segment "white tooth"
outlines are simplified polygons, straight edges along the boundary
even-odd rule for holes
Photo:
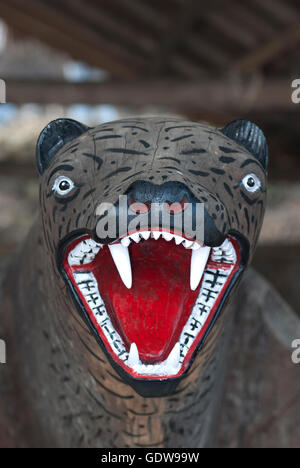
[[[124,247],[128,247],[129,246],[131,242],[129,237],[125,237],[127,238],[123,238],[121,241],[121,243]]]
[[[161,232],[157,231],[153,231],[152,234],[154,239],[157,240],[158,240],[161,234]]]
[[[133,368],[139,364],[139,356],[138,349],[135,343],[132,343],[130,347],[129,358],[128,356],[127,365],[128,365],[132,368]]]
[[[88,244],[87,240],[83,240],[85,241],[80,242],[80,244],[78,244],[80,247],[83,253],[84,252],[85,252],[89,250],[90,248],[89,244]]]
[[[220,248],[223,250],[226,250],[231,247],[231,244],[228,239],[225,239],[225,240],[221,246]]]
[[[138,234],[137,232],[131,235],[130,236],[133,241],[137,243],[140,242],[141,239],[140,238],[139,232]]]
[[[223,255],[213,255],[213,259],[217,260],[221,260],[222,256]]]
[[[109,245],[110,252],[120,276],[123,282],[129,290],[132,286],[132,275],[131,264],[129,255],[128,248],[123,246],[121,243],[116,243],[118,244]]]
[[[191,259],[190,274],[190,286],[191,290],[195,290],[198,286],[202,277],[210,252],[211,248],[205,246],[200,249],[192,251]]]
[[[185,248],[189,248],[193,245],[193,241],[185,240],[184,242],[184,246]]]
[[[145,231],[140,233],[142,235],[143,239],[148,240],[151,234],[151,232],[149,231]]]
[[[80,245],[80,246],[82,253],[88,253],[91,249],[92,251],[92,247],[87,241],[86,243],[82,242]]]
[[[180,346],[179,342],[177,342],[170,353],[168,357],[166,362],[166,366],[169,368],[175,368],[179,365],[180,353]]]
[[[201,248],[201,246],[198,242],[194,242],[191,248],[194,250],[197,250]]]
[[[182,243],[184,239],[180,236],[176,235],[172,236],[174,237],[176,245],[178,245]]]
[[[94,260],[95,257],[99,251],[102,246],[101,244],[98,244],[91,239],[87,239],[76,245],[76,246],[70,253],[68,259],[70,265],[74,265],[85,264],[89,263]]]
[[[163,238],[167,241],[171,241],[173,237],[173,234],[167,232],[163,232],[162,234]]]

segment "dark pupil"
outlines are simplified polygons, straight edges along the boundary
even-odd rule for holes
[[[61,183],[60,181],[59,188],[61,191],[65,191],[69,189],[70,187],[70,186],[69,182],[65,181],[62,181]]]
[[[253,177],[250,177],[247,181],[247,185],[250,187],[254,187],[255,183],[255,181]]]

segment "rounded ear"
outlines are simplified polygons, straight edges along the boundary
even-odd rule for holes
[[[230,123],[220,130],[225,135],[236,142],[245,148],[257,158],[262,165],[266,172],[268,165],[268,147],[266,139],[262,130],[255,124],[249,121],[245,120],[237,120]]]
[[[38,169],[41,175],[49,166],[53,158],[60,149],[67,143],[73,140],[90,129],[86,126],[72,119],[61,119],[58,119],[51,122],[44,128],[39,137],[37,142],[36,155]]]

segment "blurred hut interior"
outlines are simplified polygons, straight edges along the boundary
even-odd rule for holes
[[[37,201],[37,172],[35,166],[35,142],[44,125],[54,118],[67,116],[91,125],[127,116],[164,114],[181,116],[219,126],[237,118],[253,120],[263,129],[269,142],[270,158],[268,207],[258,250],[254,260],[254,266],[271,281],[297,313],[300,313],[298,291],[300,240],[300,105],[292,102],[292,81],[300,77],[300,3],[296,0],[209,0],[87,0],[0,0],[0,78],[6,81],[7,104],[0,104],[0,260],[8,255],[24,238],[36,213]]]

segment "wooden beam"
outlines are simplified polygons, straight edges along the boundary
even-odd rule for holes
[[[81,0],[63,0],[63,6],[68,9],[65,11],[70,13],[70,17],[74,16],[81,19],[81,21],[86,23],[92,30],[96,28],[109,37],[114,37],[114,42],[118,41],[122,44],[129,44],[131,48],[139,50],[140,53],[153,54],[158,46],[160,42],[144,31],[138,30],[120,15],[116,16],[107,8],[101,8],[101,5]]]
[[[195,32],[195,23],[207,18],[212,13],[220,7],[221,0],[211,0],[203,9],[203,3],[196,0],[172,0],[176,2],[177,6],[173,8],[173,24],[168,26],[166,30],[161,32],[162,35],[160,49],[157,53],[160,63],[158,70],[162,76],[165,70],[172,70],[172,77],[175,74],[185,79],[194,80],[198,79],[210,69],[223,69],[232,63],[227,54],[208,40],[201,28],[197,28],[197,32]]]
[[[276,31],[276,27],[271,20],[271,18],[263,18],[258,12],[254,12],[249,8],[249,4],[245,5],[241,4],[240,0],[230,0],[228,5],[227,10],[231,17],[234,21],[239,23],[243,27],[248,28],[259,38],[268,39],[273,36]]]
[[[75,103],[81,103],[93,105],[100,104],[108,104],[120,106],[142,107],[148,105],[168,107],[172,109],[189,109],[197,111],[222,112],[237,112],[243,115],[250,111],[299,110],[298,106],[291,102],[291,85],[288,80],[273,81],[269,80],[264,83],[250,85],[242,82],[226,81],[225,79],[193,82],[183,81],[143,81],[92,83],[77,83],[33,81],[28,82],[6,79],[7,97],[7,102],[21,104],[34,102],[42,104],[57,103],[64,105],[71,105]]]
[[[236,21],[232,21],[231,17],[228,14],[227,16],[221,12],[210,12],[206,17],[207,21],[212,25],[217,28],[218,32],[222,33],[227,37],[241,45],[247,49],[251,49],[257,42],[256,34],[251,30],[242,26]]]
[[[180,54],[176,52],[172,52],[174,53],[170,53],[169,65],[170,69],[176,73],[176,76],[179,76],[179,79],[195,80],[199,79],[204,76],[206,72],[205,67],[201,67],[201,63],[199,66],[194,60],[190,59],[183,54]]]
[[[188,49],[192,52],[194,56],[199,58],[200,61],[204,61],[209,64],[211,64],[211,68],[218,69],[225,69],[231,65],[232,61],[230,56],[227,51],[221,49],[215,45],[207,41],[205,34],[201,35],[199,33],[191,32],[186,35],[185,39],[185,43]]]
[[[297,21],[292,27],[288,27],[285,31],[277,33],[272,39],[263,45],[256,48],[239,60],[237,62],[233,67],[233,72],[253,72],[275,59],[275,57],[282,53],[290,47],[294,47],[300,40],[300,21]]]
[[[290,25],[294,22],[298,20],[300,16],[299,13],[299,7],[292,7],[292,5],[287,2],[283,0],[247,0],[251,3],[257,6],[258,9],[263,11],[267,13],[271,20],[275,17],[281,24],[286,25]]]
[[[148,63],[144,57],[140,57],[135,53],[131,52],[120,44],[114,44],[102,35],[100,31],[95,32],[85,26],[84,22],[74,20],[62,12],[57,10],[50,2],[42,4],[39,0],[27,0],[26,3],[19,0],[11,0],[7,2],[4,0],[0,0],[0,17],[12,27],[30,36],[35,37],[53,47],[68,53],[75,59],[85,61],[91,65],[102,68],[109,72],[116,77],[130,77],[138,75]]]
[[[132,15],[134,17],[144,26],[148,27],[156,32],[165,32],[168,28],[172,28],[173,24],[171,20],[161,13],[159,9],[145,3],[140,0],[113,0],[113,6],[117,8],[120,13]]]

